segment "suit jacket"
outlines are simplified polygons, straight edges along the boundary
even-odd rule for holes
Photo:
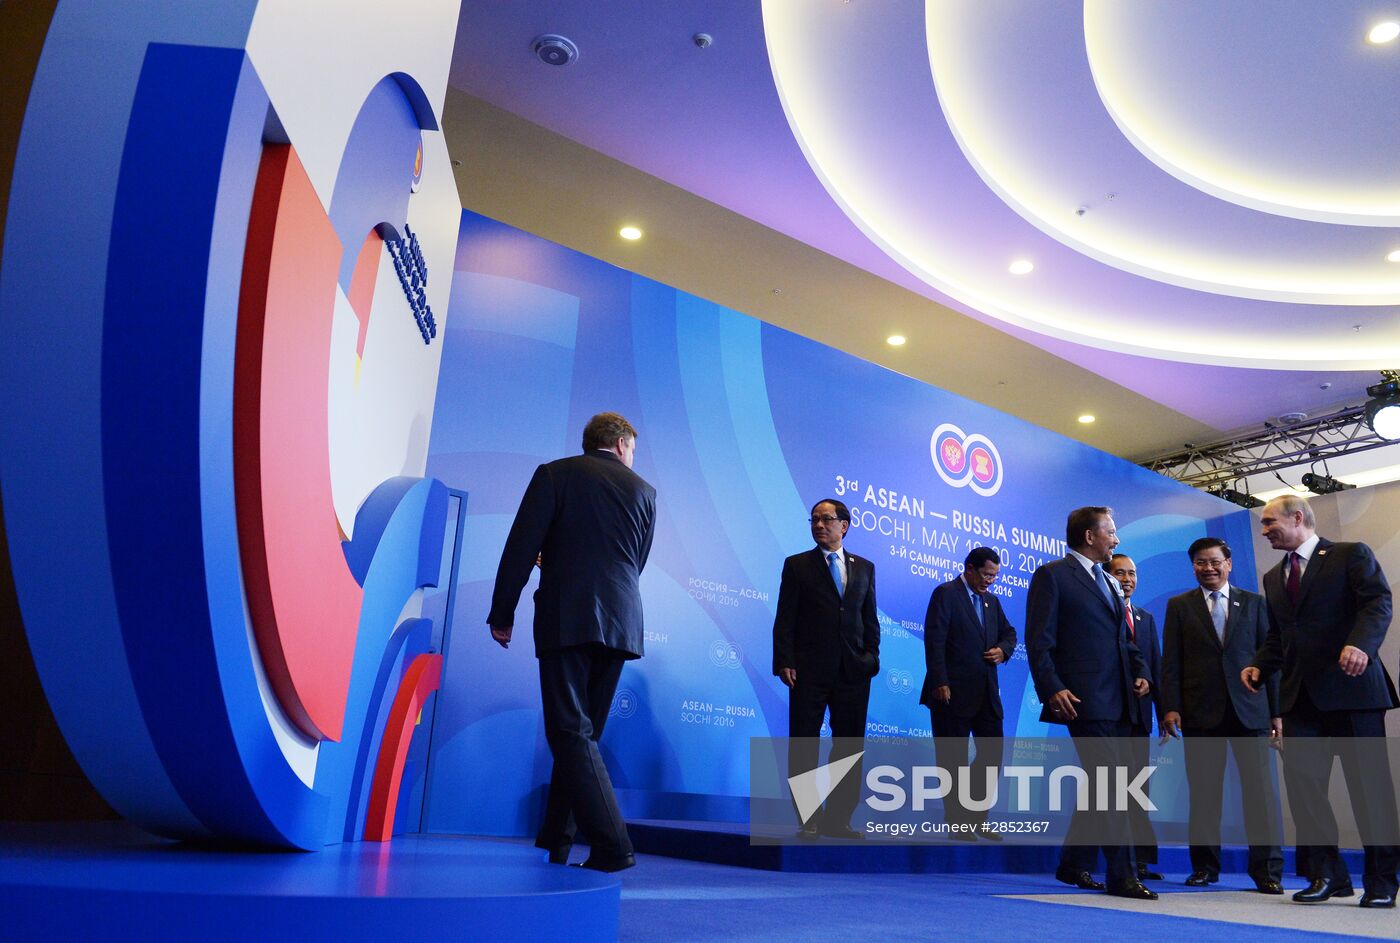
[[[1390,709],[1400,705],[1394,683],[1377,656],[1391,621],[1392,603],[1388,584],[1370,548],[1362,543],[1335,543],[1321,538],[1301,577],[1299,601],[1295,607],[1286,593],[1283,560],[1265,575],[1264,586],[1271,624],[1265,643],[1256,652],[1252,663],[1266,676],[1282,671],[1280,709],[1285,713],[1292,710],[1300,693],[1305,690],[1320,710]],[[1337,663],[1342,647],[1352,645],[1366,653],[1370,661],[1361,675],[1349,678]]]
[[[542,555],[539,585],[535,595],[534,639],[537,654],[598,642],[632,659],[643,655],[643,613],[638,579],[649,555],[655,523],[655,489],[610,452],[597,450],[538,466],[523,497],[500,559],[488,624],[513,626],[516,604],[538,556]]]
[[[1159,727],[1164,712],[1160,683],[1161,679],[1161,654],[1158,631],[1154,616],[1145,609],[1130,604],[1133,617],[1133,640],[1142,654],[1147,673],[1145,676],[1151,684],[1151,691],[1148,696],[1155,710]],[[1144,710],[1141,724],[1149,734],[1152,729],[1151,710]]]
[[[919,703],[941,709],[944,705],[934,700],[933,692],[942,685],[951,689],[950,709],[959,717],[973,717],[986,703],[998,718],[1004,716],[1000,697],[997,667],[983,660],[982,654],[992,647],[1000,647],[1009,661],[1015,649],[1017,636],[994,593],[985,593],[978,597],[984,618],[979,622],[964,579],[958,577],[935,588],[930,597],[924,624],[924,645],[927,671]]]
[[[833,679],[840,673],[850,680],[866,679],[878,674],[880,633],[876,609],[874,563],[846,551],[847,577],[844,593],[839,594],[822,550],[816,546],[811,550],[785,558],[774,625],[773,672],[776,676],[781,668],[796,668],[798,678]]]
[[[1198,587],[1173,597],[1168,601],[1164,629],[1161,689],[1166,710],[1179,712],[1184,727],[1206,731],[1223,723],[1227,703],[1246,729],[1267,730],[1272,717],[1280,716],[1278,675],[1271,675],[1265,685],[1266,698],[1248,692],[1240,678],[1241,671],[1252,662],[1255,651],[1265,644],[1269,628],[1267,605],[1261,595],[1230,585],[1223,645],[1217,636],[1206,599]]]
[[[1040,566],[1033,574],[1027,600],[1026,648],[1036,692],[1043,703],[1060,690],[1068,689],[1081,701],[1075,707],[1080,720],[1115,721],[1125,716],[1130,723],[1141,723],[1144,716],[1150,718],[1150,706],[1133,692],[1134,679],[1148,676],[1145,661],[1138,647],[1130,642],[1121,598],[1106,599],[1092,577],[1075,557],[1069,556]],[[1040,714],[1043,722],[1068,722],[1054,716],[1046,705]]]

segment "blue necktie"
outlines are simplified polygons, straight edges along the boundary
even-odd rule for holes
[[[983,602],[979,594],[973,593],[971,597],[973,607],[980,625],[985,626],[985,618]]]
[[[1225,602],[1221,595],[1218,591],[1211,591],[1210,596],[1211,603],[1210,605],[1212,621],[1218,638],[1223,645],[1224,641],[1226,622],[1226,613]]]
[[[1106,600],[1112,606],[1114,602],[1113,594],[1108,584],[1107,580],[1100,564],[1094,563],[1092,569],[1097,583]]]
[[[828,565],[829,571],[837,589],[838,595],[843,595],[843,585],[842,576],[838,560],[838,553],[833,551],[827,554]]]

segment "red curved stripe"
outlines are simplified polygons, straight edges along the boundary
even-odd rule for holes
[[[441,675],[442,657],[438,654],[423,654],[416,657],[405,673],[394,699],[385,727],[376,764],[366,819],[364,840],[382,842],[392,839],[393,826],[407,751],[420,711],[428,696],[439,688]]]

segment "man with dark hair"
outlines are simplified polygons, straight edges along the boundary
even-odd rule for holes
[[[971,788],[956,783],[945,803],[945,817],[949,824],[962,826],[949,834],[961,840],[973,840],[975,835],[1000,842],[999,833],[979,831],[987,813],[966,809],[959,800],[964,791],[970,799],[987,790],[987,770],[999,770],[1003,754],[1003,707],[1000,696],[997,669],[1012,657],[1018,639],[996,596],[988,591],[996,579],[1002,561],[994,549],[977,546],[966,557],[962,575],[935,588],[927,606],[924,628],[924,645],[927,671],[919,703],[929,707],[938,765],[956,774],[968,766],[968,735],[975,737],[977,758],[968,778]]]
[[[1043,703],[1041,721],[1067,724],[1090,782],[1091,803],[1097,808],[1097,777],[1092,770],[1131,765],[1126,746],[1132,728],[1151,707],[1145,700],[1151,688],[1142,654],[1130,638],[1121,592],[1104,570],[1118,541],[1111,508],[1094,506],[1072,510],[1067,521],[1068,556],[1038,567],[1032,578],[1027,601],[1027,654],[1037,695]],[[1063,882],[1085,889],[1105,889],[1090,875],[1096,856],[1088,836],[1092,830],[1105,837],[1101,844],[1107,867],[1107,891],[1129,899],[1156,900],[1158,896],[1137,878],[1131,852],[1126,811],[1099,811],[1091,822],[1086,810],[1075,809],[1055,877]]]
[[[784,561],[774,625],[773,673],[790,689],[789,724],[789,776],[815,769],[822,721],[829,709],[832,740],[830,763],[860,751],[865,729],[871,678],[879,672],[879,626],[876,608],[874,564],[843,549],[843,539],[850,526],[849,509],[839,500],[825,499],[813,506],[809,520],[816,548],[789,557]],[[814,839],[820,834],[838,838],[863,838],[848,825],[859,799],[862,778],[858,764],[828,797],[825,809],[818,809],[800,826],[799,838]]]
[[[617,413],[602,413],[589,420],[583,438],[585,453],[539,466],[525,492],[501,556],[488,621],[492,637],[505,648],[510,644],[519,596],[538,560],[541,574],[535,599],[534,638],[540,673],[545,733],[554,761],[545,816],[535,842],[555,863],[566,863],[577,828],[591,847],[584,867],[611,873],[635,865],[632,846],[598,746],[624,662],[643,655],[643,614],[638,580],[652,546],[656,490],[632,470],[637,431]]]
[[[1142,653],[1146,667],[1148,681],[1152,685],[1151,698],[1160,722],[1162,707],[1160,696],[1160,651],[1157,628],[1152,614],[1131,602],[1139,582],[1135,561],[1125,553],[1115,553],[1109,563],[1109,572],[1117,582],[1122,591],[1130,638]],[[1129,805],[1130,830],[1132,837],[1138,880],[1163,880],[1162,874],[1147,867],[1158,862],[1158,846],[1149,813],[1135,803]],[[1133,775],[1149,764],[1152,728],[1152,711],[1146,708],[1132,727]]]
[[[1192,872],[1185,884],[1202,887],[1217,882],[1220,869],[1220,828],[1227,743],[1233,753],[1239,773],[1247,840],[1249,844],[1248,872],[1260,894],[1282,895],[1282,854],[1277,842],[1271,838],[1277,817],[1277,803],[1269,770],[1267,737],[1281,737],[1277,676],[1269,680],[1267,703],[1250,696],[1239,675],[1268,637],[1268,610],[1262,596],[1229,583],[1233,556],[1225,540],[1208,536],[1194,541],[1188,550],[1198,587],[1169,599],[1165,619],[1161,694],[1166,710],[1162,727],[1169,736],[1184,736],[1186,770],[1190,793],[1189,834]]]
[[[1286,551],[1283,561],[1264,576],[1264,589],[1271,621],[1266,640],[1239,675],[1248,690],[1258,693],[1262,680],[1281,672],[1279,699],[1285,738],[1284,773],[1293,819],[1300,833],[1298,854],[1308,865],[1310,886],[1294,895],[1296,902],[1311,903],[1354,894],[1351,878],[1338,854],[1336,821],[1327,796],[1334,756],[1339,755],[1364,849],[1364,892],[1359,904],[1367,908],[1395,908],[1400,857],[1400,829],[1385,737],[1384,712],[1400,705],[1394,683],[1378,656],[1392,617],[1392,600],[1388,583],[1370,548],[1362,543],[1334,543],[1316,535],[1313,511],[1304,498],[1292,494],[1273,499],[1261,510],[1261,532],[1273,549]]]

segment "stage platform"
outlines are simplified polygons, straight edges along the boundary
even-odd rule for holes
[[[369,940],[616,941],[619,921],[620,880],[615,876],[546,864],[543,853],[521,842],[446,836],[405,835],[387,843],[347,843],[311,853],[214,850],[161,840],[124,823],[0,826],[0,937],[9,940],[183,941],[260,940],[332,941]]]
[[[793,831],[759,835],[763,843],[782,838],[784,844],[752,843],[748,823],[659,820],[634,820],[627,824],[637,852],[695,861],[772,871],[807,873],[951,873],[1024,874],[1053,873],[1059,860],[1060,846],[995,843],[979,839],[974,843],[949,840],[925,844],[905,844],[894,841],[866,840],[799,842],[792,838]],[[1181,845],[1160,846],[1156,871],[1190,873],[1189,850]],[[1244,874],[1248,852],[1243,846],[1222,848],[1222,871]],[[1360,850],[1346,850],[1341,854],[1350,871],[1359,877],[1363,863]],[[1294,849],[1284,848],[1284,875],[1294,875]]]

